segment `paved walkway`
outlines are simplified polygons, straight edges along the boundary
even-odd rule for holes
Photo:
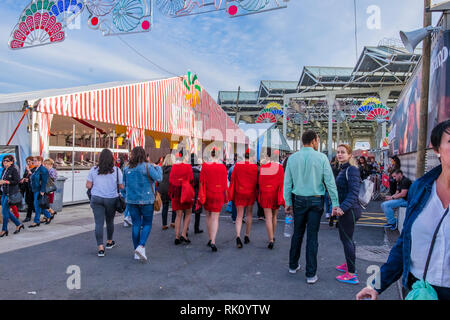
[[[23,230],[19,235],[12,235],[15,226],[10,225],[11,235],[0,239],[0,258],[4,266],[15,272],[0,273],[0,299],[231,299],[262,299],[317,299],[321,300],[354,299],[355,295],[364,285],[370,274],[365,272],[370,265],[380,266],[385,260],[388,249],[383,229],[358,225],[355,235],[358,251],[357,266],[361,284],[351,285],[338,283],[334,278],[340,273],[335,270],[335,266],[344,262],[343,250],[336,229],[323,224],[319,236],[318,275],[320,279],[316,285],[306,285],[303,267],[296,275],[288,274],[288,255],[291,239],[283,237],[283,222],[278,225],[275,248],[271,250],[267,249],[267,237],[264,222],[254,219],[250,243],[240,250],[235,247],[234,228],[229,214],[225,213],[221,216],[217,244],[219,251],[213,254],[206,244],[208,240],[203,216],[200,226],[206,231],[198,235],[190,234],[191,245],[174,246],[174,229],[161,231],[161,214],[155,215],[153,228],[147,248],[149,262],[144,264],[134,260],[130,229],[122,226],[123,217],[118,216],[114,238],[119,245],[111,250],[107,250],[106,257],[98,259],[93,230],[93,216],[88,205],[65,207],[50,225],[42,225],[38,228]],[[81,271],[81,290],[68,290],[66,283],[69,276],[66,271],[70,265],[79,266]],[[382,295],[380,299],[399,299],[397,287],[393,286]],[[304,249],[300,264],[305,265]]]

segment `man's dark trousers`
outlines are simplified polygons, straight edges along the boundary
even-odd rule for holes
[[[294,270],[299,266],[300,253],[305,230],[307,231],[306,256],[306,277],[310,278],[316,276],[317,266],[318,240],[318,234],[320,226],[320,222],[324,209],[324,196],[300,196],[292,194],[294,218],[294,233],[292,237],[289,260],[289,268]]]

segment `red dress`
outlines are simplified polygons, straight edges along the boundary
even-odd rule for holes
[[[258,196],[258,201],[262,208],[265,208],[274,210],[278,210],[281,205],[285,206],[283,191],[284,193],[284,171],[282,165],[275,163],[271,162],[266,164],[261,165],[258,180],[259,189]]]
[[[194,182],[193,171],[191,165],[183,163],[175,164],[172,167],[169,178],[169,193],[172,203],[172,209],[176,211],[177,210],[183,210],[192,209],[194,201],[186,203],[181,203],[180,201],[182,188],[182,184],[183,180],[188,180],[192,187],[194,187]]]
[[[206,210],[212,212],[220,212],[223,206],[227,201],[226,190],[227,192],[227,171],[225,165],[223,164],[212,162],[214,163],[207,163],[203,164],[200,177],[200,189],[202,189],[205,195],[205,201],[203,205]]]
[[[245,162],[240,162],[236,163],[232,174],[230,186],[228,192],[229,198],[233,201],[236,206],[244,206],[244,207],[253,205],[256,200],[257,194],[257,180],[258,170],[257,165],[247,161]]]

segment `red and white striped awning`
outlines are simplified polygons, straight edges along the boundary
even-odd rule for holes
[[[233,142],[232,136],[229,140],[226,135],[227,129],[240,130],[238,126],[234,123],[208,93],[203,89],[200,104],[194,108],[190,107],[190,102],[186,100],[185,96],[188,91],[184,86],[182,77],[176,77],[167,79],[122,85],[106,88],[89,90],[49,97],[43,97],[37,108],[39,112],[71,117],[84,120],[96,121],[125,126],[129,128],[143,129],[183,136],[193,137],[202,139],[205,132],[211,129],[218,129],[222,134],[222,138],[217,140]]]

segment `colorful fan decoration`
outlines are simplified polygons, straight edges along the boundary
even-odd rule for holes
[[[370,121],[375,120],[385,120],[389,113],[389,109],[383,105],[382,104],[378,104],[373,107],[373,108],[367,115],[365,119]]]
[[[115,35],[144,32],[150,31],[151,27],[152,12],[151,7],[151,0],[86,0],[86,7],[90,14],[88,21],[88,25],[92,28],[101,30],[104,36]]]
[[[202,89],[201,89],[200,85],[196,83],[198,79],[197,75],[192,74],[189,70],[187,77],[188,78],[184,80],[184,85],[188,91],[188,92],[185,96],[186,100],[190,100],[192,108],[193,107],[194,108],[200,103],[201,99],[200,97]]]
[[[267,111],[266,112],[264,108],[263,112],[260,113],[257,118],[256,123],[275,123],[277,122],[277,118],[276,117],[272,112]]]
[[[156,5],[160,11],[162,13],[167,16],[172,17],[174,17],[178,15],[176,14],[185,8],[185,0],[156,0]]]
[[[17,49],[34,47],[63,41],[65,38],[64,28],[84,9],[83,1],[79,0],[52,1],[46,0],[33,0],[24,10],[18,23],[13,30],[9,42],[10,49]]]

